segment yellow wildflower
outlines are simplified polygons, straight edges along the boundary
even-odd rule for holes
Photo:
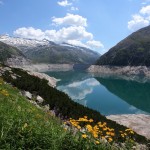
[[[87,130],[90,132],[93,130],[91,125],[86,125]]]
[[[108,138],[108,142],[112,142],[114,140],[112,138]]]
[[[125,137],[124,134],[122,134],[120,135],[124,138]]]
[[[99,141],[95,141],[96,144],[100,144],[100,142]]]
[[[81,128],[78,124],[77,129],[81,129]]]
[[[89,122],[93,122],[93,119],[90,119]]]
[[[111,136],[115,136],[115,133],[111,132],[110,134]]]
[[[133,134],[134,134],[134,131],[131,130],[130,133]]]
[[[110,132],[106,132],[107,136],[108,135],[112,134]]]
[[[82,134],[82,138],[87,138],[87,135],[86,134]]]

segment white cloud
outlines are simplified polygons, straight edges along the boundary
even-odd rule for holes
[[[76,7],[73,6],[69,9],[72,11],[77,11],[80,10]]]
[[[69,3],[68,0],[64,0],[62,1],[58,1],[57,4],[64,7],[72,5],[72,3]]]
[[[140,11],[141,14],[145,15],[146,14],[150,15],[150,5],[146,5],[148,6],[142,7],[142,9]]]
[[[85,27],[79,26],[72,26],[68,27],[64,27],[58,30],[47,30],[43,31],[40,29],[36,29],[32,27],[25,28],[27,27],[18,28],[13,34],[16,36],[24,38],[35,39],[40,40],[45,39],[49,39],[47,40],[53,41],[57,43],[60,43],[65,42],[70,44],[73,45],[84,47],[92,49],[104,48],[103,44],[99,41],[94,41],[93,38],[93,34],[89,32],[86,31]]]
[[[68,94],[71,98],[77,100],[81,100],[85,99],[88,94],[92,93],[93,90],[95,86],[99,85],[99,82],[97,81],[93,78],[89,79],[88,79],[81,81],[77,81],[72,83],[65,86],[58,86],[58,89],[63,91]]]
[[[84,47],[89,48],[91,48],[82,42],[78,40],[68,40],[67,43],[72,45]]]
[[[133,19],[132,20],[128,22],[128,29],[131,29],[129,30],[135,31],[143,27],[145,27],[149,25],[149,20],[148,20],[142,16],[140,15],[133,15],[132,17]]]
[[[44,38],[57,42],[61,42],[71,40],[88,40],[93,39],[93,37],[92,33],[87,32],[85,28],[81,26],[71,26],[66,28],[64,27],[61,29],[57,31],[55,30],[49,30],[43,31],[39,29],[34,29],[33,27],[25,28],[25,27],[17,29],[18,30],[14,31],[14,35],[19,36],[25,38],[36,39],[40,40]]]
[[[60,41],[65,40],[63,41],[72,40],[79,40],[88,39],[86,40],[91,39],[93,39],[93,37],[92,33],[87,32],[85,28],[81,26],[71,26],[69,27],[64,27],[61,29],[57,31],[55,31],[54,36],[56,36],[56,39],[53,41]],[[52,36],[52,34],[51,30],[48,30],[45,32],[48,37],[50,37],[51,34]]]
[[[43,31],[39,29],[34,29],[33,27],[29,27],[27,28],[24,27],[20,28],[15,31],[14,30],[14,35],[25,38],[36,39],[40,40],[44,38],[45,35]]]
[[[87,19],[79,15],[76,15],[68,13],[67,14],[65,17],[59,18],[53,17],[52,20],[53,24],[56,25],[65,25],[80,26],[87,26]]]
[[[132,31],[135,31],[141,28],[148,26],[150,23],[150,5],[146,5],[148,6],[143,6],[139,11],[138,13],[132,16],[132,21],[131,19],[128,23],[128,29]],[[148,4],[149,1],[150,3],[150,0],[143,0],[142,4]]]
[[[16,29],[13,34],[16,36],[24,38],[35,39],[39,40],[46,39],[59,43],[65,42],[70,44],[73,45],[84,47],[92,49],[104,48],[103,44],[99,41],[95,41],[94,38],[93,34],[87,31],[86,26],[87,28],[87,19],[79,15],[70,14],[68,13],[65,17],[61,18],[54,18],[53,16],[52,20],[53,24],[57,25],[62,28],[59,28],[57,31],[56,29],[52,30],[44,30],[38,29],[31,27],[24,27]]]
[[[104,48],[104,46],[100,41],[90,40],[92,41],[87,41],[87,45],[94,48]]]

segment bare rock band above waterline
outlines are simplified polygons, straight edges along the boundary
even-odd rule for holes
[[[95,73],[109,74],[116,75],[128,75],[126,76],[134,75],[138,75],[143,76],[150,77],[150,67],[142,66],[103,66],[95,65],[91,65],[87,70],[88,72]]]

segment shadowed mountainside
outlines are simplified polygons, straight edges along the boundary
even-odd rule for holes
[[[129,36],[120,42],[106,53],[100,57],[96,63],[96,65],[103,65],[122,66],[150,66],[150,26],[149,26],[138,30],[138,31],[133,33]]]

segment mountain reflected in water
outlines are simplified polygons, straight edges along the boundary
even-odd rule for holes
[[[96,78],[97,82],[98,81],[104,86],[112,93],[119,97],[121,99],[125,101],[129,104],[137,108],[150,113],[150,84],[149,82],[145,82],[143,83],[134,81],[118,79],[108,78]]]
[[[99,76],[90,74],[85,72],[73,71],[69,71],[65,72],[47,72],[47,74],[61,80],[62,81],[59,81],[57,85],[57,89],[62,91],[66,93],[75,101],[83,105],[98,111],[103,114],[105,115],[118,114],[127,114],[150,113],[150,82],[145,82],[147,81],[141,82],[133,81],[130,79],[124,79],[113,77],[102,75],[104,76]]]

